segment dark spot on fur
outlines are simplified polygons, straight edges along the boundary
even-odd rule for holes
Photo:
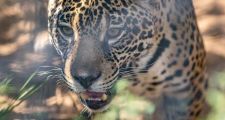
[[[189,60],[190,59],[186,58],[183,63],[183,66],[186,67],[189,65]]]
[[[161,84],[165,81],[158,81],[154,82],[151,82],[150,85],[156,86]]]
[[[108,4],[111,4],[111,0],[106,0],[104,1]]]
[[[128,15],[128,11],[126,9],[122,8],[121,11],[124,15]]]
[[[150,38],[154,37],[153,36],[152,31],[148,31],[147,37]]]
[[[190,56],[192,54],[194,46],[192,45],[190,45],[189,52]]]
[[[162,39],[161,39],[159,44],[157,45],[159,46],[151,59],[147,62],[147,66],[145,67],[143,71],[146,70],[148,70],[154,63],[154,62],[158,60],[165,50],[169,47],[170,43],[170,42],[167,38],[166,39],[164,35]]]
[[[138,51],[141,52],[145,49],[144,48],[143,43],[140,43],[138,47]]]
[[[83,7],[82,6],[80,10],[83,11],[86,9],[84,6]]]
[[[181,71],[183,70],[178,69],[180,70],[176,70],[174,75],[177,77],[181,77],[183,72]]]
[[[158,79],[158,76],[155,76],[151,79],[155,80]]]
[[[139,35],[137,34],[141,31],[139,27],[135,26],[132,30],[132,31],[135,35]]]
[[[176,33],[172,33],[172,37],[175,41],[176,40],[178,39]]]
[[[166,76],[165,81],[167,81],[173,80],[174,77],[172,75],[167,77]]]
[[[122,3],[124,7],[128,7],[128,6],[125,0],[121,0]]]
[[[165,74],[166,72],[166,70],[163,70],[161,73],[161,75]]]
[[[151,91],[156,90],[154,88],[150,87],[149,88],[148,86],[147,91]]]
[[[102,6],[109,11],[110,11],[110,7],[105,3],[102,3]]]
[[[169,63],[167,67],[170,68],[178,63],[177,62],[175,59],[174,62],[173,60],[170,64]]]
[[[174,31],[178,30],[177,29],[177,26],[175,24],[171,23],[170,26],[170,28]]]

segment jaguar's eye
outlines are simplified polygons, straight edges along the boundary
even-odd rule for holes
[[[108,35],[109,39],[111,39],[119,37],[122,33],[122,29],[118,28],[110,28],[107,32],[107,37]]]
[[[61,25],[60,27],[59,25],[59,31],[62,36],[66,38],[69,38],[73,37],[74,33],[73,29],[70,27],[65,25]]]

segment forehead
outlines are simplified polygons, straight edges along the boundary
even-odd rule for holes
[[[100,7],[100,6],[104,7],[104,8],[109,10],[114,8],[117,7],[115,8],[122,7],[126,7],[132,2],[129,0],[64,0],[62,3],[63,6],[70,7],[73,9],[80,9],[82,10],[86,8],[93,7]]]
[[[108,15],[112,14],[123,15],[123,14],[127,15],[128,13],[129,12],[125,9],[132,3],[128,0],[64,0],[62,3],[61,13],[59,17],[60,20],[66,22],[70,22],[75,19],[82,18],[83,20],[88,19],[93,19],[96,17],[98,17],[104,14],[108,14]],[[76,17],[78,18],[75,18]]]

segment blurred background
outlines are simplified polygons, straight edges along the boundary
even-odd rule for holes
[[[4,93],[0,92],[0,106],[0,110],[11,103],[19,93],[16,90],[21,88],[31,74],[41,66],[60,66],[60,59],[53,48],[48,44],[47,23],[47,6],[48,0],[0,0],[0,90],[1,92],[1,84],[5,83],[4,79],[12,79],[8,85],[14,87],[13,92]],[[196,10],[198,25],[203,36],[207,54],[207,64],[210,81],[210,88],[208,92],[208,101],[212,108],[211,114],[207,115],[209,120],[225,120],[225,116],[222,115],[225,113],[225,56],[225,0],[194,0],[194,5]],[[49,80],[44,86],[27,99],[22,101],[16,108],[11,111],[9,119],[38,119],[42,120],[50,119],[48,120],[61,119],[73,119],[82,109],[82,107],[79,103],[77,97],[67,91],[67,90],[60,87],[56,87],[57,81],[55,80]],[[46,79],[34,78],[30,82],[31,85],[40,84]]]

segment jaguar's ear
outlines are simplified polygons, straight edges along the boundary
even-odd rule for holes
[[[151,11],[155,10],[159,10],[160,8],[160,4],[159,0],[132,0],[133,2],[134,3],[142,7],[143,8],[145,8],[147,10],[151,10]]]

